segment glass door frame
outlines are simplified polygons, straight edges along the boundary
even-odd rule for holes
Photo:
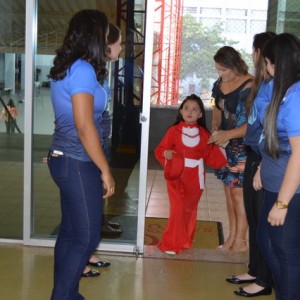
[[[24,123],[24,202],[23,235],[23,244],[33,246],[54,247],[55,243],[55,239],[39,239],[32,236],[32,222],[33,214],[32,191],[32,167],[33,151],[32,147],[33,129],[33,114],[34,78],[35,58],[37,46],[37,38],[38,0],[26,0],[25,62],[25,120],[32,120]],[[154,29],[153,19],[154,13],[154,0],[148,0],[146,7],[146,28],[145,51],[144,73],[143,86],[143,102],[142,113],[140,114],[141,132],[140,164],[139,181],[139,192],[137,232],[137,237],[136,244],[122,244],[101,242],[99,250],[118,252],[129,252],[137,254],[143,253],[144,249],[144,231],[147,181],[148,148],[150,113],[150,96],[151,90],[152,68],[153,39]]]

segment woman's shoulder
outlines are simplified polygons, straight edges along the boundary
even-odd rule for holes
[[[300,81],[295,82],[293,85],[292,85],[290,89],[293,89],[291,90],[295,91],[299,92],[300,88]]]
[[[80,59],[77,59],[72,65],[69,72],[68,72],[70,79],[75,81],[79,83],[88,82],[95,84],[96,81],[97,83],[96,73],[92,65],[88,62],[84,60]]]
[[[249,89],[247,88],[252,88],[254,81],[254,76],[248,73],[245,75],[244,75],[241,81],[242,81],[241,86],[242,86],[242,90]]]
[[[213,89],[216,88],[218,88],[221,82],[221,78],[218,78],[213,84]]]
[[[292,86],[291,84],[290,88],[287,91],[285,96],[283,100],[287,99],[285,98],[293,97],[297,97],[297,99],[300,95],[300,81],[295,82]]]
[[[91,72],[95,73],[95,71],[92,65],[88,62],[82,59],[77,59],[72,65],[70,69],[71,71],[71,73],[76,71],[85,72]]]

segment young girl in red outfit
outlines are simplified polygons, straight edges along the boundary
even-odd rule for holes
[[[175,123],[170,127],[160,143],[155,150],[155,156],[164,169],[170,203],[170,212],[169,219],[158,247],[162,251],[168,254],[174,255],[183,251],[183,249],[191,247],[194,235],[196,225],[197,209],[199,201],[204,189],[205,175],[204,163],[213,168],[219,168],[226,165],[227,161],[225,155],[217,145],[207,144],[210,134],[206,126],[204,105],[201,99],[197,96],[193,94],[185,99],[180,106]],[[178,172],[181,167],[182,162],[182,171]]]

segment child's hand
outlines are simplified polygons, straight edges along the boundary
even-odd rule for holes
[[[168,160],[172,160],[172,156],[174,152],[175,152],[177,151],[169,150],[165,150],[164,153],[164,158]]]

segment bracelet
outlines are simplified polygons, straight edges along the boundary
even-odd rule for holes
[[[276,201],[276,206],[280,209],[287,209],[288,208],[288,204],[284,203],[283,201],[277,200]]]

